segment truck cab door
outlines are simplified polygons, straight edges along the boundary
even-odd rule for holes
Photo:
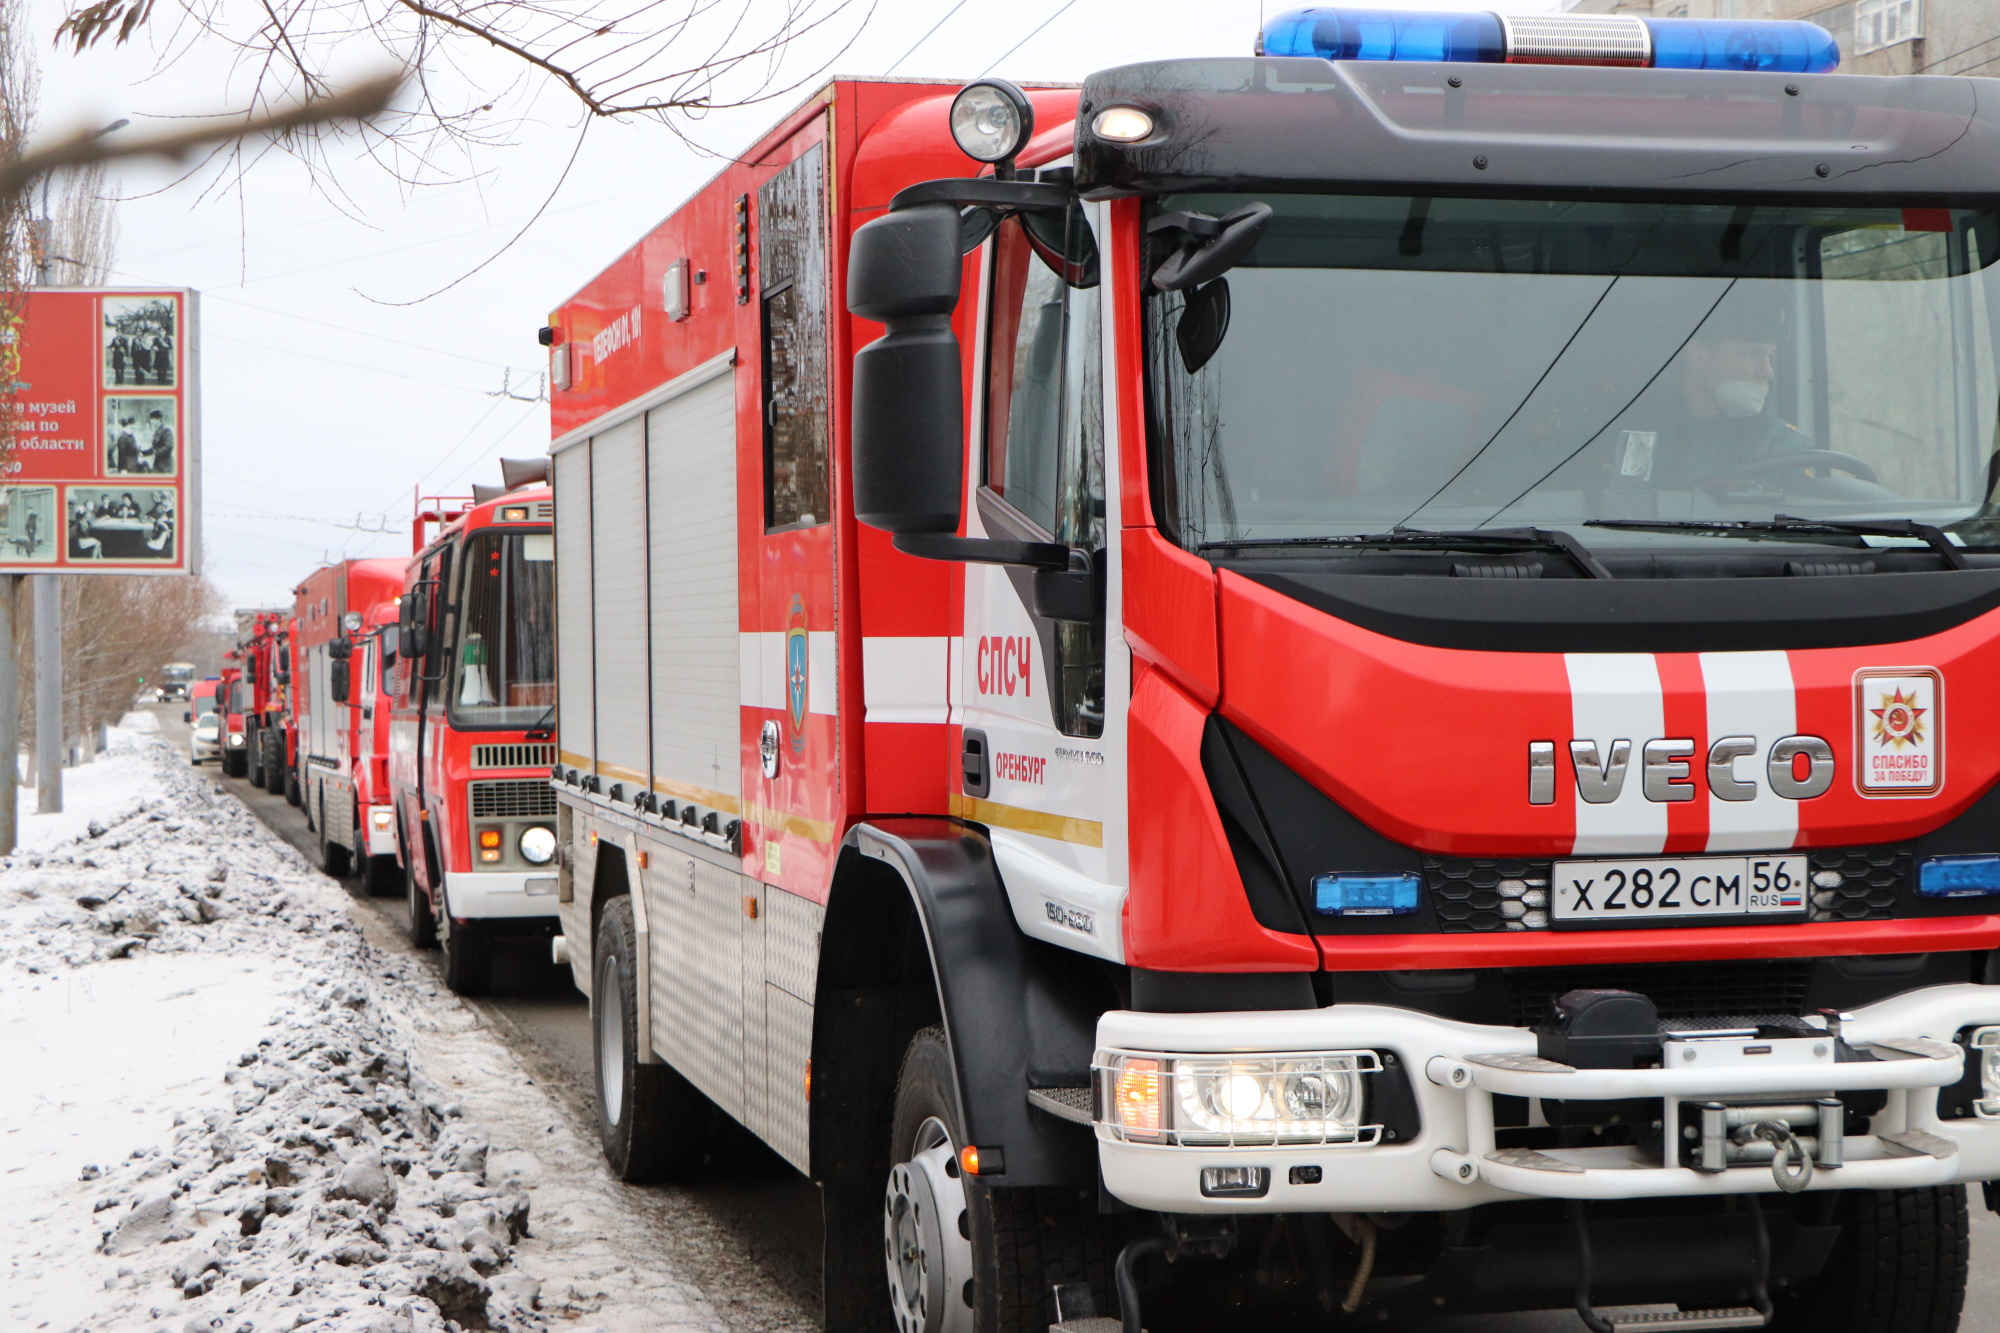
[[[1027,935],[1110,960],[1123,961],[1125,699],[1130,673],[1122,642],[1109,633],[1101,607],[1116,604],[1116,488],[1106,486],[1105,332],[1093,239],[1102,227],[1101,209],[1078,205],[1061,221],[1008,219],[987,245],[981,342],[982,410],[976,416],[968,534],[1033,542],[1059,542],[1072,548],[1072,568],[1087,562],[1107,590],[1095,620],[1059,620],[1037,613],[1033,570],[985,564],[963,565],[963,634],[954,695],[954,721],[959,725],[961,769],[951,809],[989,829],[1017,923]]]

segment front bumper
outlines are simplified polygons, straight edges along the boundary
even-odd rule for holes
[[[1682,1102],[1799,1099],[1839,1092],[1883,1090],[1887,1102],[1862,1133],[1842,1135],[1842,1164],[1814,1167],[1804,1189],[1898,1189],[2000,1178],[2000,1119],[1939,1119],[1937,1089],[1960,1082],[1965,1056],[1954,1040],[1965,1028],[2000,1023],[2000,986],[1953,985],[1921,989],[1855,1011],[1844,1026],[1845,1040],[1875,1060],[1762,1064],[1753,1041],[1672,1043],[1665,1069],[1579,1070],[1538,1060],[1536,1035],[1529,1029],[1465,1024],[1390,1006],[1338,1005],[1318,1010],[1204,1014],[1106,1013],[1099,1021],[1100,1063],[1105,1051],[1186,1055],[1373,1050],[1401,1068],[1414,1096],[1421,1127],[1406,1140],[1317,1146],[1204,1146],[1134,1142],[1107,1123],[1100,1093],[1094,1123],[1105,1185],[1114,1196],[1134,1207],[1172,1213],[1438,1211],[1527,1198],[1625,1199],[1775,1192],[1780,1188],[1768,1161],[1700,1171],[1640,1147],[1502,1148],[1495,1142],[1494,1095],[1565,1101],[1659,1099],[1659,1124],[1679,1126]],[[1200,1187],[1203,1167],[1264,1167],[1270,1186],[1261,1197],[1205,1197]]]
[[[456,920],[542,918],[554,919],[557,914],[557,878],[553,870],[534,873],[500,872],[447,872],[445,877],[450,916]]]

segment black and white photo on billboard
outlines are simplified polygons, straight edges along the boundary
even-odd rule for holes
[[[0,564],[53,562],[56,558],[59,527],[55,486],[11,485],[0,488]]]
[[[173,396],[164,395],[105,398],[104,446],[105,450],[104,470],[107,476],[173,476],[178,470],[177,402]]]
[[[103,324],[103,380],[105,388],[132,387],[175,388],[178,340],[178,299],[171,296],[145,296],[141,297],[105,297],[102,302]]]
[[[170,487],[72,486],[65,488],[68,558],[73,561],[107,560],[124,562],[145,561],[167,563],[176,561],[178,518],[176,492]]]

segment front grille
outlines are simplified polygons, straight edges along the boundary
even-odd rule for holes
[[[1505,969],[1504,980],[1511,1013],[1516,1026],[1529,1026],[1549,1017],[1556,999],[1573,989],[1619,989],[1637,992],[1651,998],[1663,1020],[1738,1018],[1800,1013],[1805,1004],[1811,972],[1810,959],[1765,959],[1672,963],[1624,963],[1593,966]]]
[[[1425,857],[1424,873],[1440,933],[1478,933],[1545,929],[1549,924],[1547,896],[1551,882],[1552,861]],[[1839,886],[1813,885],[1808,919],[1815,921],[1885,920],[1895,918],[1903,888],[1911,876],[1912,853],[1908,845],[1806,851],[1811,876],[1834,870],[1842,877]],[[1724,923],[1722,918],[1696,918],[1674,924],[1709,925]]]
[[[1828,888],[1813,884],[1810,917],[1816,921],[1880,920],[1893,918],[1903,885],[1909,880],[1912,854],[1907,845],[1868,848],[1815,850],[1807,854],[1814,879],[1823,871],[1836,871],[1843,877],[1840,886]]]
[[[472,747],[471,766],[475,769],[548,768],[554,766],[557,748],[552,744],[530,743],[509,744],[480,744]]]
[[[1462,933],[1547,929],[1551,861],[1425,858],[1425,877],[1441,933]]]
[[[557,812],[557,802],[554,790],[545,779],[473,781],[469,785],[472,817],[476,819],[539,818],[553,818]]]

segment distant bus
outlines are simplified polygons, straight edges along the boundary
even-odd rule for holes
[[[158,700],[162,702],[184,701],[188,699],[190,687],[195,678],[196,668],[193,664],[184,662],[172,662],[162,667],[156,693]]]

